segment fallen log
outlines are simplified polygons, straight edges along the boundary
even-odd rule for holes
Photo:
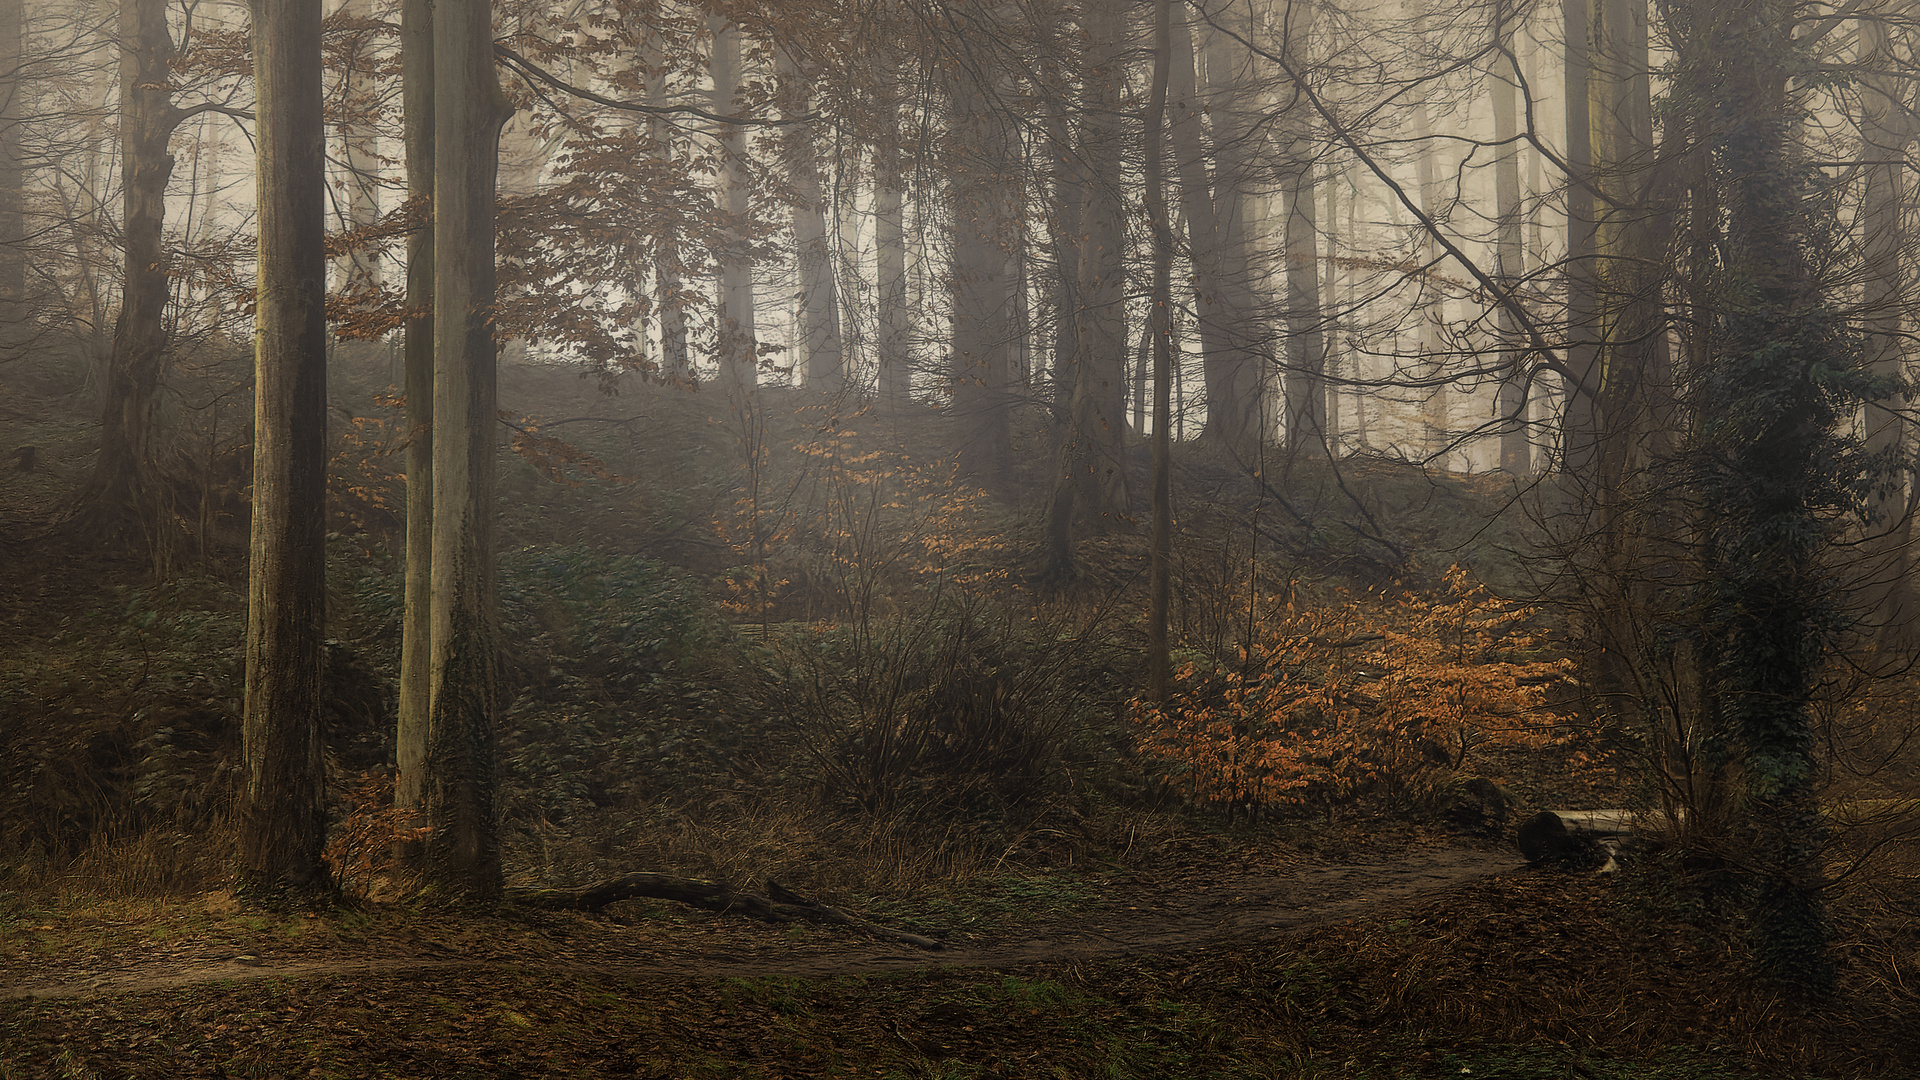
[[[1537,813],[1519,825],[1516,840],[1521,854],[1532,866],[1597,867],[1604,873],[1615,869],[1614,853],[1616,839],[1632,830],[1632,814],[1628,811],[1549,811]]]
[[[510,901],[533,908],[598,913],[612,903],[634,899],[661,899],[723,914],[735,914],[769,922],[805,921],[846,926],[874,938],[934,950],[945,947],[938,940],[886,927],[829,905],[812,901],[769,879],[767,896],[737,891],[710,881],[645,872],[628,874],[579,887],[509,890]]]

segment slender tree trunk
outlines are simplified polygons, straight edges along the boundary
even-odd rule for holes
[[[1860,236],[1864,267],[1863,321],[1865,362],[1874,374],[1888,380],[1903,380],[1907,372],[1903,336],[1907,277],[1900,262],[1908,246],[1905,210],[1911,197],[1904,161],[1917,132],[1900,82],[1888,74],[1876,74],[1862,80],[1860,88],[1865,179]],[[1873,618],[1882,641],[1895,645],[1913,639],[1915,607],[1911,551],[1915,472],[1902,465],[1872,497],[1873,529],[1880,533],[1869,541],[1878,596]],[[1865,413],[1867,450],[1872,454],[1899,461],[1910,444],[1895,398],[1869,402]],[[1861,66],[1872,73],[1890,70],[1895,62],[1883,16],[1859,19]],[[1902,0],[1902,14],[1911,6]]]
[[[833,245],[826,224],[827,216],[815,129],[803,123],[790,129],[787,150],[788,164],[795,195],[792,222],[799,305],[804,382],[812,390],[825,397],[836,397],[846,388],[846,365],[839,316]],[[778,54],[778,68],[792,113],[802,116],[811,110],[811,79],[783,49]]]
[[[1103,532],[1128,519],[1132,512],[1126,463],[1127,326],[1126,321],[1126,207],[1118,179],[1124,175],[1125,136],[1122,121],[1125,109],[1126,7],[1122,0],[1102,0],[1085,6],[1092,63],[1085,89],[1087,97],[1082,130],[1091,181],[1084,208],[1079,277],[1078,345],[1084,392],[1077,394],[1075,424],[1089,450],[1088,468],[1082,479],[1084,522],[1089,530]]]
[[[1171,433],[1172,315],[1171,272],[1173,237],[1165,190],[1167,128],[1166,114],[1173,45],[1171,0],[1154,0],[1153,63],[1144,128],[1146,143],[1144,170],[1145,199],[1153,242],[1153,268],[1149,316],[1154,335],[1152,487],[1152,521],[1149,550],[1148,701],[1159,707],[1168,701],[1172,676],[1170,642],[1172,518],[1171,495]]]
[[[1202,28],[1202,53],[1205,61],[1204,98],[1184,84],[1185,62],[1173,63],[1169,72],[1171,103],[1187,112],[1174,126],[1175,160],[1181,175],[1183,209],[1189,224],[1197,297],[1197,317],[1207,401],[1206,438],[1249,457],[1263,434],[1265,407],[1262,392],[1264,377],[1252,284],[1254,251],[1249,190],[1254,114],[1250,55],[1227,31],[1246,37],[1253,31],[1251,0],[1233,0],[1212,12],[1214,22]],[[1196,148],[1198,110],[1203,107],[1211,117],[1212,182],[1205,178],[1205,158]],[[1177,74],[1184,85],[1170,85]]]
[[[369,0],[346,0],[341,11],[348,19],[363,21],[344,55],[347,106],[341,123],[342,159],[346,172],[347,224],[350,229],[364,229],[379,218],[378,184],[380,169],[376,125],[379,106],[375,66],[379,62],[369,46],[374,26],[368,20]],[[378,286],[381,269],[367,252],[355,249],[342,259],[341,276],[343,285],[350,290]]]
[[[1289,452],[1321,457],[1331,453],[1332,444],[1326,409],[1324,309],[1320,293],[1318,235],[1312,165],[1298,138],[1288,150],[1288,170],[1284,178],[1285,231],[1287,283],[1288,364],[1285,375],[1285,438]]]
[[[876,349],[878,404],[883,411],[898,415],[910,402],[912,324],[908,296],[907,231],[905,227],[903,162],[899,142],[887,137],[876,146],[874,159],[875,267],[878,322]],[[888,110],[896,127],[901,116],[893,77],[887,80]]]
[[[1342,275],[1340,267],[1341,247],[1339,194],[1347,179],[1343,170],[1330,168],[1324,186],[1325,206],[1319,220],[1324,223],[1325,250],[1321,265],[1319,286],[1325,338],[1324,365],[1326,377],[1323,396],[1325,402],[1327,447],[1334,458],[1341,456],[1347,421],[1341,386],[1346,375],[1347,355],[1341,345],[1342,321],[1348,310],[1343,303],[1340,286]]]
[[[1567,335],[1566,364],[1574,379],[1565,389],[1562,422],[1561,467],[1569,497],[1575,499],[1583,478],[1591,477],[1599,440],[1597,388],[1600,378],[1596,220],[1591,178],[1594,164],[1589,96],[1590,68],[1590,0],[1564,0],[1566,161],[1573,174],[1566,188],[1567,224]]]
[[[962,474],[975,482],[1000,483],[1011,471],[1010,394],[1008,384],[1011,295],[1012,282],[1008,239],[1019,220],[1000,164],[1015,159],[1011,119],[989,108],[986,93],[971,70],[958,70],[948,80],[953,114],[951,184],[954,261],[952,408],[960,431],[956,457]]]
[[[434,111],[433,0],[402,0],[402,47],[405,162],[412,219],[407,244],[407,287],[404,350],[405,411],[409,435],[406,462],[405,596],[397,715],[395,802],[401,808],[419,808],[424,800],[432,680],[431,619],[432,608],[434,411]]]
[[[164,571],[169,558],[165,526],[165,498],[158,475],[156,436],[158,395],[167,359],[168,337],[165,322],[171,257],[164,244],[165,192],[175,162],[167,145],[182,116],[170,101],[170,62],[174,52],[164,0],[123,0],[119,17],[120,59],[123,289],[112,337],[105,389],[101,445],[93,476],[81,498],[85,508],[79,524],[86,534],[128,544],[151,558],[157,571]]]
[[[1447,347],[1443,332],[1448,322],[1448,302],[1444,284],[1435,279],[1442,267],[1442,248],[1430,229],[1421,231],[1422,266],[1430,272],[1421,281],[1420,377],[1427,382],[1422,412],[1428,453],[1440,454],[1451,442],[1449,387],[1445,384]],[[1418,145],[1416,168],[1421,213],[1429,220],[1439,221],[1443,215],[1436,142],[1432,133],[1428,103],[1423,99],[1414,106],[1414,137]]]
[[[1495,162],[1496,277],[1505,289],[1513,290],[1523,278],[1523,212],[1520,187],[1517,55],[1514,51],[1516,16],[1511,0],[1495,0],[1492,34],[1497,50],[1489,75],[1498,155]],[[1527,384],[1520,330],[1506,305],[1497,308],[1497,327],[1504,367],[1497,398],[1499,465],[1509,476],[1524,477],[1531,469],[1527,403]]]
[[[23,319],[26,296],[25,176],[22,131],[28,87],[22,69],[26,57],[24,0],[0,0],[0,340],[24,335]]]
[[[661,344],[661,375],[668,380],[684,385],[692,385],[694,378],[685,305],[681,297],[683,291],[682,258],[677,237],[665,237],[660,240],[659,257],[654,270]],[[649,103],[662,104],[668,101],[665,55],[656,34],[649,32],[642,43],[646,90]],[[667,116],[653,114],[646,122],[651,155],[656,161],[670,162],[674,156],[673,125]]]
[[[757,381],[758,355],[753,265],[746,254],[746,224],[750,215],[748,167],[744,133],[738,126],[722,125],[719,136],[721,159],[721,206],[732,234],[720,260],[720,301],[716,314],[717,350],[721,383],[726,389],[730,410],[745,417],[752,409]],[[709,18],[712,44],[713,111],[732,115],[742,76],[742,46],[740,28],[718,15]]]
[[[321,859],[326,827],[320,727],[325,667],[326,354],[324,221],[325,131],[322,117],[320,0],[255,0],[252,7],[257,129],[256,203],[259,223],[259,286],[256,304],[256,394],[253,502],[243,736],[246,773],[240,851],[241,890],[257,898],[327,892],[328,873]]]
[[[425,869],[429,887],[449,899],[488,900],[498,896],[502,882],[495,802],[494,728],[499,696],[499,630],[493,530],[497,410],[495,337],[495,188],[500,130],[512,112],[494,73],[490,13],[486,0],[440,0],[434,11],[434,142],[435,358],[434,509],[431,644],[432,687],[425,799],[429,823]]]

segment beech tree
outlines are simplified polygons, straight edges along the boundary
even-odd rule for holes
[[[434,258],[433,513],[430,642],[431,691],[423,792],[427,826],[424,870],[429,887],[451,898],[484,901],[498,896],[502,885],[495,802],[494,728],[499,704],[498,590],[493,535],[497,408],[495,328],[495,184],[500,130],[513,111],[495,74],[490,9],[485,0],[436,3],[433,14],[433,242]]]
[[[254,477],[244,712],[245,781],[240,856],[242,889],[256,897],[326,893],[329,877],[321,857],[326,827],[319,713],[325,696],[326,262],[324,251],[324,138],[321,89],[320,0],[254,0],[252,33],[256,90],[259,271],[256,310]]]

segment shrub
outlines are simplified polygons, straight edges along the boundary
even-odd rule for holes
[[[1086,752],[1100,701],[1090,670],[1091,638],[1040,620],[1023,623],[970,598],[933,602],[932,610],[879,621],[803,631],[772,643],[765,676],[757,681],[760,704],[778,726],[806,781],[829,803],[868,814],[898,814],[929,821],[1028,820],[1066,791],[1071,759]]]
[[[1141,748],[1160,764],[1168,781],[1192,798],[1233,807],[1330,807],[1368,797],[1401,808],[1430,793],[1429,774],[1458,767],[1476,744],[1488,740],[1539,746],[1553,737],[1553,720],[1542,708],[1546,686],[1568,668],[1569,660],[1545,658],[1539,634],[1523,627],[1533,609],[1505,605],[1455,566],[1446,574],[1446,595],[1436,598],[1406,595],[1308,608],[1289,600],[1274,603],[1258,625],[1253,648],[1239,650],[1237,667],[1209,667],[1190,661],[1180,673],[1178,689],[1165,709],[1134,702]]]

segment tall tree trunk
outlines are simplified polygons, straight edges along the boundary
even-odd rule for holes
[[[433,0],[402,0],[402,37],[404,146],[409,202],[413,209],[407,243],[406,316],[404,326],[404,365],[405,413],[409,435],[406,462],[405,592],[397,715],[395,801],[401,808],[421,808],[424,799],[432,689],[431,629],[433,565],[434,361],[434,63]],[[413,859],[421,852],[402,852]]]
[[[874,150],[875,278],[878,321],[876,352],[878,405],[882,411],[898,415],[909,404],[911,387],[911,340],[912,326],[908,296],[907,230],[905,226],[903,161],[899,141],[884,137]],[[898,99],[897,77],[890,69],[886,74],[887,112],[894,121],[888,128],[896,128],[901,115]]]
[[[1078,221],[1071,334],[1062,336],[1072,351],[1056,356],[1057,384],[1063,383],[1070,394],[1050,517],[1050,560],[1054,574],[1069,571],[1072,524],[1086,532],[1105,533],[1130,516],[1126,463],[1126,406],[1125,207],[1117,179],[1123,174],[1124,133],[1121,129],[1124,31],[1124,15],[1114,0],[1095,0],[1083,9],[1089,54],[1081,83],[1084,103],[1080,111],[1081,146],[1068,154],[1076,168]]]
[[[321,858],[326,828],[320,727],[325,667],[324,637],[326,452],[326,274],[324,208],[325,153],[321,77],[321,0],[254,0],[252,7],[257,129],[256,202],[259,224],[253,497],[243,735],[245,780],[239,860],[242,891],[258,898],[325,893],[329,876]]]
[[[1446,382],[1446,344],[1444,330],[1448,323],[1448,301],[1445,284],[1437,278],[1443,266],[1442,248],[1431,230],[1422,229],[1421,234],[1422,265],[1428,272],[1421,280],[1420,351],[1419,375],[1425,382],[1422,415],[1427,453],[1441,454],[1451,443],[1450,389]],[[1421,213],[1428,221],[1441,221],[1444,216],[1436,144],[1431,127],[1429,105],[1423,98],[1414,108],[1414,137],[1417,144],[1416,169]]]
[[[1170,0],[1154,0],[1153,63],[1144,127],[1146,146],[1144,166],[1145,200],[1152,238],[1152,281],[1149,299],[1149,320],[1154,338],[1153,378],[1152,519],[1149,551],[1148,702],[1163,707],[1169,699],[1172,672],[1170,643],[1172,515],[1171,499],[1172,345],[1171,267],[1173,254],[1173,234],[1165,190],[1167,130],[1166,115],[1174,48]]]
[[[1834,975],[1823,896],[1822,821],[1816,795],[1822,757],[1810,700],[1827,659],[1836,615],[1825,565],[1849,488],[1864,479],[1865,465],[1835,433],[1860,404],[1847,335],[1808,259],[1814,244],[1833,225],[1832,214],[1809,190],[1792,132],[1802,108],[1789,89],[1799,62],[1791,37],[1794,20],[1786,0],[1707,0],[1675,11],[1693,28],[1675,65],[1701,120],[1723,195],[1720,216],[1724,279],[1714,298],[1719,347],[1699,389],[1707,406],[1699,433],[1702,520],[1712,560],[1702,590],[1703,635],[1716,644],[1710,678],[1737,748],[1745,782],[1737,863],[1749,909],[1747,927],[1757,968],[1778,989],[1816,997],[1832,990]]]
[[[1197,318],[1207,399],[1207,421],[1202,436],[1249,458],[1265,433],[1264,370],[1259,351],[1262,335],[1255,312],[1252,265],[1254,249],[1249,188],[1255,114],[1250,55],[1237,39],[1249,39],[1254,22],[1250,0],[1230,0],[1216,10],[1200,33],[1205,66],[1204,96],[1170,83],[1186,64],[1174,63],[1169,75],[1172,104],[1190,111],[1174,127],[1176,163],[1181,172],[1182,205],[1189,221],[1197,297]],[[1205,180],[1205,160],[1193,147],[1198,111],[1203,108],[1211,118],[1212,183]]]
[[[1590,3],[1599,0],[1564,0],[1566,162],[1573,173],[1566,189],[1567,237],[1566,279],[1567,295],[1567,332],[1566,365],[1573,378],[1565,388],[1562,422],[1561,472],[1568,497],[1577,502],[1579,485],[1592,474],[1599,438],[1597,389],[1600,378],[1597,253],[1595,203],[1591,180],[1594,165],[1589,87],[1591,66]]]
[[[749,203],[749,178],[744,131],[737,126],[722,125],[719,136],[721,160],[721,210],[728,220],[731,234],[719,260],[720,300],[716,314],[717,353],[720,380],[725,389],[730,409],[745,418],[751,412],[757,380],[758,352],[753,266],[745,250]],[[740,28],[718,15],[709,18],[712,46],[713,112],[732,115],[742,76],[742,45]]]
[[[1011,118],[989,107],[986,89],[978,84],[976,71],[964,69],[952,72],[947,86],[953,115],[950,196],[952,202],[953,256],[952,409],[958,425],[957,463],[963,475],[978,483],[1000,483],[1011,471],[1010,393],[1008,384],[1012,270],[1008,255],[1009,239],[1019,220],[1002,164],[1016,158]]]
[[[1320,216],[1326,248],[1321,263],[1319,287],[1325,340],[1323,365],[1326,377],[1323,395],[1326,413],[1326,440],[1328,451],[1337,458],[1341,455],[1348,420],[1345,411],[1341,386],[1348,373],[1346,351],[1341,346],[1342,320],[1348,310],[1344,304],[1341,292],[1340,246],[1341,242],[1339,197],[1342,186],[1348,182],[1343,170],[1330,167],[1324,186],[1324,210]]]
[[[1865,362],[1872,372],[1891,383],[1907,375],[1903,334],[1907,277],[1900,263],[1907,247],[1906,209],[1910,196],[1904,161],[1917,132],[1901,82],[1886,73],[1894,64],[1886,21],[1878,15],[1859,20],[1861,67],[1874,74],[1860,82],[1865,183],[1860,232],[1865,277],[1862,314]],[[1902,466],[1870,498],[1876,536],[1870,539],[1873,578],[1878,595],[1872,617],[1881,639],[1891,645],[1911,641],[1916,633],[1911,552],[1915,480],[1911,466]],[[1869,402],[1865,413],[1867,450],[1874,455],[1899,462],[1913,441],[1906,437],[1896,398]],[[1901,0],[1902,14],[1911,5]]]
[[[1489,75],[1498,155],[1495,162],[1496,279],[1508,290],[1513,290],[1523,278],[1523,217],[1519,168],[1518,73],[1514,31],[1520,20],[1510,0],[1494,0],[1492,36],[1497,50]],[[1528,393],[1520,329],[1507,305],[1497,307],[1497,332],[1504,357],[1496,404],[1500,469],[1512,477],[1528,476],[1531,466],[1527,415]]]
[[[847,378],[837,295],[832,241],[826,225],[827,215],[817,144],[817,133],[811,125],[804,123],[789,129],[787,156],[795,197],[792,220],[802,348],[801,362],[805,385],[823,397],[836,397],[845,389]],[[792,115],[804,115],[811,110],[811,78],[785,50],[777,52],[777,65]]]
[[[170,62],[176,49],[168,30],[166,0],[122,0],[119,18],[123,269],[122,298],[114,325],[105,387],[101,445],[93,475],[82,494],[81,532],[125,544],[152,558],[156,571],[164,571],[169,558],[166,499],[159,476],[156,440],[158,394],[167,360],[168,336],[165,322],[171,257],[164,244],[165,191],[175,163],[167,144],[183,115],[172,103]]]
[[[379,217],[378,185],[380,166],[376,129],[379,107],[375,65],[379,62],[371,47],[374,24],[368,21],[369,0],[346,0],[341,9],[346,18],[358,21],[351,44],[344,54],[347,107],[341,123],[342,159],[346,172],[347,224],[350,229],[362,229],[372,225]],[[380,283],[380,266],[366,251],[356,249],[342,258],[342,282],[349,290],[375,287]]]
[[[1287,170],[1283,179],[1287,285],[1288,362],[1285,374],[1285,445],[1291,453],[1322,456],[1332,453],[1332,435],[1326,414],[1327,400],[1324,310],[1320,291],[1319,240],[1311,159],[1297,137],[1286,150]]]
[[[24,75],[25,45],[24,0],[0,0],[0,341],[24,335],[26,268],[24,201],[25,162],[23,156],[22,124],[25,116],[25,98],[29,89]]]
[[[1082,76],[1079,68],[1063,71],[1057,61],[1049,60],[1046,76],[1046,85],[1060,87],[1060,102],[1043,118],[1048,174],[1052,195],[1050,230],[1052,270],[1050,307],[1053,313],[1053,341],[1051,347],[1051,403],[1056,424],[1065,425],[1071,409],[1073,363],[1078,354],[1079,267],[1084,199],[1089,181],[1073,131],[1069,99],[1070,87]],[[1084,54],[1084,48],[1073,48],[1075,55]]]
[[[682,260],[678,237],[665,237],[660,240],[659,257],[654,268],[656,299],[661,340],[660,375],[676,384],[691,385],[694,379],[685,305],[681,297],[684,287],[681,271]],[[656,34],[648,30],[642,41],[642,59],[646,67],[645,82],[648,102],[663,106],[669,101],[666,74],[666,57]],[[656,161],[671,162],[674,156],[673,125],[669,116],[649,115],[647,126],[650,153]]]
[[[489,5],[483,0],[440,0],[434,11],[434,174],[435,325],[434,506],[431,648],[432,687],[425,800],[430,827],[425,870],[429,887],[449,899],[492,900],[502,885],[495,802],[494,728],[499,698],[499,628],[493,528],[497,410],[495,338],[495,202],[500,130],[512,111],[494,73]]]

